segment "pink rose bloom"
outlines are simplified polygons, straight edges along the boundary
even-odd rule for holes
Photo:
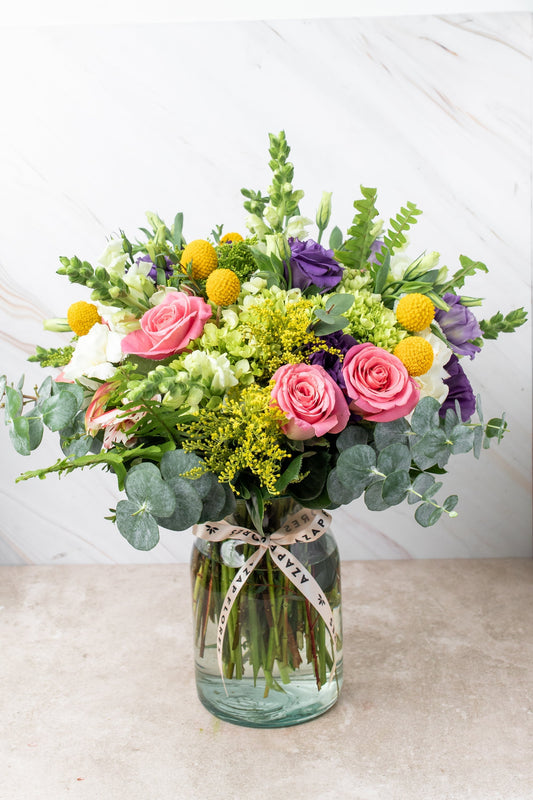
[[[370,343],[362,343],[354,346],[347,351],[342,369],[348,395],[351,400],[350,409],[367,420],[377,422],[388,422],[405,416],[413,410],[419,399],[419,388],[414,379],[410,377],[404,365],[397,357],[385,350]]]
[[[128,334],[122,339],[121,346],[124,353],[137,355],[149,359],[160,360],[186,349],[189,343],[201,335],[206,321],[212,316],[212,308],[201,298],[177,291],[167,293],[161,303],[145,312],[140,321],[141,328]]]
[[[271,395],[275,402],[288,418],[288,423],[281,428],[289,438],[295,440],[304,440],[322,436],[327,433],[338,433],[346,427],[350,415],[346,400],[341,390],[323,367],[317,365],[297,364],[290,364],[280,367],[272,377],[275,382]]]

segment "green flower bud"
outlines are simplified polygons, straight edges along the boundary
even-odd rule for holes
[[[331,215],[331,202],[332,192],[323,191],[321,199],[317,210],[316,219],[316,223],[318,227],[322,231],[326,229],[329,223]]]

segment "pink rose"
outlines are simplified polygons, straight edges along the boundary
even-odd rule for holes
[[[415,381],[409,375],[404,365],[397,357],[385,350],[370,343],[357,344],[349,349],[345,356],[342,371],[346,386],[346,391],[351,401],[349,408],[367,420],[378,422],[388,422],[407,415],[413,410],[419,400],[419,389]]]
[[[122,352],[156,360],[160,360],[186,349],[189,343],[202,334],[205,323],[212,315],[212,308],[201,298],[177,291],[167,293],[161,303],[145,312],[140,321],[141,328],[126,335],[121,342]]]
[[[297,364],[290,364],[280,367],[272,377],[275,382],[271,395],[273,399],[289,420],[282,430],[292,440],[304,440],[322,436],[327,433],[338,433],[346,427],[350,415],[346,399],[340,389],[323,367],[317,365]]]

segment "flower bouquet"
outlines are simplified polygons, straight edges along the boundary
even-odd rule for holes
[[[198,691],[204,704],[222,718],[253,725],[283,725],[301,721],[324,711],[336,700],[342,676],[339,561],[326,512],[361,497],[369,509],[377,511],[408,501],[420,526],[432,526],[443,515],[456,516],[457,495],[436,499],[450,456],[471,451],[477,459],[492,440],[500,441],[506,428],[504,416],[485,421],[462,364],[481,352],[484,341],[513,330],[527,319],[523,308],[478,321],[472,311],[482,300],[461,294],[466,279],[488,267],[463,255],[455,274],[440,266],[437,252],[408,256],[406,234],[421,212],[411,201],[386,225],[378,218],[376,189],[363,187],[348,234],[333,226],[327,248],[321,242],[331,220],[331,193],[324,192],[316,214],[316,235],[307,233],[313,222],[299,213],[303,192],[293,188],[293,169],[284,132],[269,137],[272,181],[267,194],[243,188],[248,235],[213,228],[207,238],[185,242],[181,212],[169,227],[153,212],[134,242],[122,232],[110,240],[96,267],[78,258],[61,258],[60,274],[91,291],[89,296],[71,305],[65,319],[47,320],[45,328],[68,331],[71,340],[62,349],[38,348],[31,360],[60,371],[29,394],[3,377],[0,389],[13,446],[25,456],[39,446],[45,428],[58,432],[63,455],[54,465],[24,473],[19,480],[99,466],[112,472],[125,496],[111,513],[121,535],[135,548],[148,551],[158,543],[160,526],[177,532],[195,526],[192,566]]]

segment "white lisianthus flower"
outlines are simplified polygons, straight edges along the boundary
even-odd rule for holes
[[[295,216],[290,219],[285,230],[286,235],[289,237],[297,238],[301,240],[305,239],[308,235],[307,227],[313,224],[311,219],[301,216]]]
[[[446,399],[448,392],[448,387],[443,381],[448,377],[448,373],[444,370],[444,365],[447,364],[452,354],[450,348],[427,328],[416,335],[426,339],[432,346],[434,358],[431,368],[424,374],[414,378],[420,389],[420,399],[426,396],[431,396],[441,403]]]
[[[115,374],[115,365],[124,358],[121,347],[122,335],[109,329],[105,324],[96,323],[86,335],[80,337],[77,342],[70,363],[63,368],[63,375],[70,380],[74,380],[85,377],[90,378],[96,378],[100,380],[109,380]]]
[[[399,253],[395,253],[391,258],[390,271],[390,276],[395,280],[401,280],[408,268],[412,266],[414,262],[409,256],[400,251]],[[438,265],[440,255],[437,251],[432,251],[423,255],[420,259],[415,259],[418,263],[416,269],[416,274],[420,275],[432,269]]]
[[[106,269],[109,274],[118,277],[123,277],[125,272],[125,266],[129,260],[128,254],[123,252],[123,244],[121,239],[112,239],[98,259],[98,263]]]
[[[265,236],[266,246],[266,255],[275,255],[283,261],[291,258],[291,249],[285,235],[278,233]]]

